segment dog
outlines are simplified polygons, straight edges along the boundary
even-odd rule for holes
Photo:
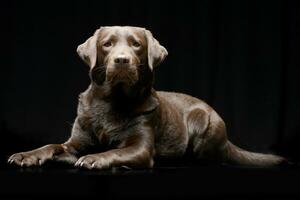
[[[227,137],[225,123],[212,107],[201,100],[185,94],[169,92],[158,92],[153,89],[153,72],[158,65],[162,63],[169,52],[155,39],[150,31],[140,27],[120,26],[100,27],[93,35],[77,48],[78,55],[90,68],[90,74],[91,83],[86,91],[80,94],[77,115],[72,128],[71,136],[64,144],[50,144],[34,150],[14,154],[8,159],[8,163],[24,167],[39,166],[50,160],[68,163],[80,168],[91,169],[107,169],[115,167],[138,168],[152,168],[156,159],[178,159],[184,157],[189,150],[194,160],[208,160],[236,165],[243,165],[267,167],[279,164],[286,159],[276,155],[255,153],[244,150],[232,144]]]

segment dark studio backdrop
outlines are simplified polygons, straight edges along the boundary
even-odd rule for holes
[[[61,143],[68,139],[76,113],[78,95],[89,86],[88,68],[80,59],[76,52],[76,47],[90,37],[99,26],[114,25],[128,25],[146,27],[167,48],[169,55],[161,65],[155,69],[155,89],[186,93],[204,100],[214,108],[222,117],[227,125],[229,139],[235,144],[248,150],[262,152],[273,152],[298,161],[300,157],[300,102],[299,86],[300,82],[300,26],[299,1],[269,0],[256,0],[242,1],[238,0],[150,1],[97,0],[52,1],[2,1],[0,8],[1,27],[0,72],[0,169],[8,157],[11,153],[32,149],[50,143]],[[279,174],[275,171],[272,177],[265,171],[244,176],[234,170],[229,173],[220,171],[209,173],[204,170],[199,179],[207,181],[199,186],[215,193],[209,185],[216,182],[208,182],[218,179],[220,186],[217,190],[225,191],[242,189],[246,187],[258,190],[268,188],[270,192],[281,191],[280,187],[291,188],[298,191],[291,182],[292,177],[300,177],[298,173]],[[1,179],[6,187],[0,193],[15,193],[14,187],[17,183],[27,194],[36,192],[27,184],[28,180],[42,191],[47,191],[46,180],[55,176],[51,173],[38,176],[30,175],[24,179],[19,180],[18,176],[0,171]],[[113,180],[106,177],[96,178],[74,175],[75,179],[68,179],[74,193],[82,191],[82,187],[89,191],[93,188],[106,187],[105,183]],[[186,173],[168,176],[161,174],[155,183],[157,191],[161,191],[170,181],[164,181],[163,177],[176,184],[178,176],[185,180],[187,194],[191,192],[189,178],[197,177],[192,170],[189,177]],[[118,185],[126,192],[131,188],[135,180],[138,188],[140,178],[143,183],[140,187],[147,182],[139,176],[135,179],[118,179],[113,183]],[[175,184],[168,187],[172,193],[182,191]],[[67,180],[67,174],[58,174],[60,180]],[[226,179],[237,180],[235,185],[228,184]],[[82,184],[78,187],[74,184],[80,180]],[[59,183],[65,188],[65,182]],[[256,184],[248,183],[250,179]]]
[[[64,142],[69,136],[72,122],[76,116],[77,95],[86,89],[89,83],[88,68],[79,58],[76,53],[77,46],[86,40],[100,25],[129,25],[147,27],[168,51],[169,55],[163,64],[155,69],[156,78],[155,89],[160,90],[176,91],[193,95],[206,101],[222,116],[227,125],[229,138],[236,144],[249,150],[266,152],[274,151],[292,158],[299,158],[300,127],[299,116],[300,112],[299,77],[300,70],[298,57],[299,49],[299,3],[292,1],[262,1],[258,0],[246,1],[184,1],[102,1],[9,1],[2,4],[1,19],[3,23],[1,27],[1,102],[0,106],[1,154],[18,150],[35,147],[43,144]]]
[[[299,2],[278,0],[263,1],[259,0],[243,1],[234,0],[222,1],[217,0],[173,1],[125,1],[119,0],[79,1],[1,1],[1,65],[0,86],[1,90],[0,107],[0,145],[1,159],[3,163],[10,153],[31,149],[49,143],[62,143],[69,137],[72,123],[76,116],[78,94],[89,86],[88,68],[79,58],[76,53],[77,46],[85,41],[99,26],[112,25],[128,25],[145,27],[150,30],[163,46],[167,48],[169,55],[163,64],[155,69],[156,81],[155,86],[157,90],[175,91],[189,94],[204,100],[214,108],[222,117],[227,125],[229,139],[239,146],[249,150],[263,152],[274,152],[296,160],[300,159],[300,124],[299,119],[300,109],[299,105],[300,99],[299,88],[300,82],[299,73],[300,27]]]

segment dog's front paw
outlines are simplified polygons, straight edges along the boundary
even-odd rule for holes
[[[24,152],[20,153],[18,153],[14,154],[9,157],[8,162],[10,164],[12,164],[23,167],[38,166],[42,165],[45,161],[45,159],[35,154],[28,153]]]
[[[78,159],[78,160],[75,164],[76,167],[84,168],[89,169],[107,169],[111,167],[110,160],[106,156],[99,154],[93,154],[89,155],[83,156],[82,157]]]

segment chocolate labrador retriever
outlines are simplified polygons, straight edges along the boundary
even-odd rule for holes
[[[195,159],[207,159],[231,164],[261,166],[272,166],[280,163],[285,159],[275,155],[248,152],[233,145],[227,138],[225,124],[218,114],[206,103],[196,98],[184,94],[168,92],[158,92],[153,89],[153,71],[167,56],[167,50],[152,36],[151,32],[143,28],[125,26],[101,27],[85,42],[77,47],[77,51],[80,57],[90,68],[91,83],[87,90],[79,96],[78,114],[73,125],[71,137],[63,144],[50,144],[34,150],[15,154],[8,159],[9,163],[25,167],[41,165],[50,160],[67,162],[81,168],[94,169],[106,169],[114,167],[143,168],[151,168],[154,164],[154,158],[161,158],[174,159],[183,157],[189,149]]]

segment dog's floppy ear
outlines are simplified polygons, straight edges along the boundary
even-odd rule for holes
[[[148,64],[152,71],[153,69],[153,68],[159,65],[165,58],[168,54],[167,50],[161,45],[159,43],[153,36],[151,32],[147,30],[145,30],[146,40],[147,38],[148,50]]]
[[[78,54],[83,61],[92,68],[96,65],[97,57],[97,39],[98,41],[99,34],[102,28],[98,28],[93,35],[82,44],[78,46],[77,51]]]

